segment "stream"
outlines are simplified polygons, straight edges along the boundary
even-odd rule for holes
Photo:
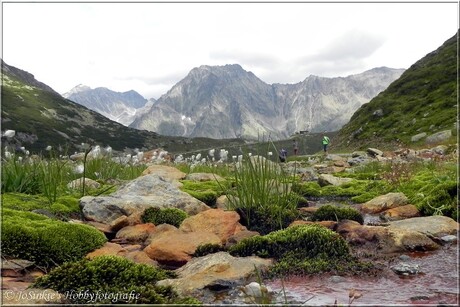
[[[439,250],[430,252],[420,252],[404,253],[409,257],[406,261],[396,258],[392,263],[388,263],[382,275],[378,277],[349,276],[345,277],[328,274],[323,274],[318,276],[300,277],[291,277],[285,280],[266,281],[266,285],[276,292],[275,299],[277,303],[302,304],[307,306],[342,305],[355,305],[370,304],[374,306],[386,306],[391,304],[418,305],[432,304],[441,305],[459,305],[459,277],[458,244],[443,245]],[[401,262],[419,266],[419,273],[412,275],[398,275],[391,270],[391,266]],[[364,218],[364,224],[372,224],[382,222],[378,216],[366,214]],[[352,288],[363,295],[350,303],[349,293]],[[317,200],[311,204],[318,207],[327,203],[335,202]],[[343,205],[344,201],[338,201],[335,205]]]
[[[420,273],[408,276],[398,275],[391,270],[389,264],[387,270],[379,277],[345,277],[326,275],[307,277],[293,277],[283,281],[279,280],[265,282],[277,293],[276,298],[277,303],[300,304],[315,306],[320,305],[334,305],[335,301],[341,306],[349,304],[349,291],[354,288],[363,295],[351,304],[360,305],[364,304],[381,305],[399,304],[410,305],[430,304],[459,306],[459,278],[458,245],[446,246],[437,251],[429,252],[406,253],[411,258],[403,262],[420,265]],[[283,296],[283,289],[286,294]],[[394,262],[402,261],[398,259]]]

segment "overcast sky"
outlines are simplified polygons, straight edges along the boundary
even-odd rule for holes
[[[81,83],[93,88],[104,87],[121,92],[133,89],[145,97],[157,99],[188,74],[191,69],[203,65],[239,64],[246,70],[252,72],[266,83],[299,83],[310,75],[329,77],[348,76],[376,67],[407,68],[430,52],[436,49],[458,31],[458,2],[442,3],[81,3],[2,3],[2,58],[8,64],[32,73],[36,79],[50,86],[61,94]]]

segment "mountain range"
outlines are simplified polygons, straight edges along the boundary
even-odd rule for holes
[[[132,123],[137,112],[147,105],[148,101],[137,92],[133,90],[125,92],[116,92],[104,87],[100,87],[93,89],[87,86],[80,84],[72,89],[68,92],[63,94],[63,97],[78,103],[112,120],[127,126]],[[150,99],[148,106],[151,106],[155,101],[154,99]]]
[[[41,152],[49,145],[56,148],[62,146],[72,153],[83,142],[104,146],[109,145],[115,150],[164,148],[172,153],[201,152],[214,148],[228,148],[230,155],[237,154],[241,147],[257,145],[247,143],[241,138],[230,139],[196,138],[161,135],[157,133],[126,127],[62,96],[47,85],[37,80],[30,73],[8,65],[1,60],[2,79],[1,90],[1,117],[2,131],[15,130],[17,135],[12,139],[2,136],[2,152],[5,146],[25,146],[33,152]],[[379,146],[397,146],[414,143],[414,135],[431,134],[447,130],[453,131],[449,142],[455,143],[458,136],[458,65],[458,32],[440,47],[416,62],[386,88],[368,102],[362,105],[332,139],[332,147],[348,150]],[[291,97],[290,90],[300,87],[304,83],[321,90],[320,97],[335,91],[323,84],[324,78],[310,76],[304,82],[288,85],[274,84],[270,86],[237,65],[215,67],[203,66],[192,70],[190,74],[154,103],[151,108],[179,114],[181,121],[193,121],[194,105],[183,100],[184,95],[196,97],[196,107],[202,106],[198,98],[206,99],[208,109],[204,110],[215,122],[202,120],[202,128],[225,132],[225,124],[234,123],[241,126],[245,118],[251,118],[256,122],[274,115],[278,116],[275,127],[284,127],[281,119],[293,109],[293,105],[285,105],[286,101],[307,101],[311,97],[299,90],[305,97]],[[230,87],[240,90],[239,97],[252,97],[249,103],[245,102],[241,108],[238,98],[229,97]],[[369,78],[377,71],[383,71],[387,68],[378,68],[370,71],[371,75],[365,76],[368,72],[350,77],[357,78]],[[272,102],[266,106],[262,97],[273,97],[276,92],[279,106]],[[228,116],[222,120],[214,115],[227,114],[227,110],[233,114],[241,114],[241,118]],[[317,135],[313,133],[300,137],[306,142]],[[292,140],[285,139],[286,144],[275,143],[280,146],[290,146]],[[293,124],[292,131],[306,127]],[[223,79],[217,74],[216,70],[225,75],[231,74]],[[213,89],[211,96],[205,95],[207,89]],[[303,115],[298,122],[308,122]],[[231,103],[223,105],[222,99],[226,99]],[[163,126],[175,127],[174,122]],[[319,138],[312,142],[319,146]],[[254,127],[261,132],[264,127]],[[423,138],[418,141],[422,147]],[[187,128],[195,127],[188,123]],[[370,87],[369,91],[378,91]],[[251,112],[258,114],[256,118]],[[175,102],[168,105],[168,101]],[[312,146],[309,142],[306,147]]]
[[[44,151],[47,146],[51,146],[56,150],[61,149],[60,154],[68,154],[82,150],[81,144],[85,143],[103,146],[111,146],[114,151],[122,152],[127,150],[132,152],[136,148],[142,150],[161,148],[172,153],[183,152],[209,147],[236,146],[243,144],[243,140],[231,140],[193,139],[181,137],[165,137],[153,132],[139,130],[127,127],[109,119],[94,111],[63,97],[47,85],[39,81],[30,73],[9,65],[1,60],[2,83],[1,88],[1,119],[2,131],[15,130],[15,136],[11,139],[2,136],[2,152],[6,146],[13,150],[24,146],[31,152],[39,153]]]
[[[359,107],[368,102],[402,74],[405,70],[382,67],[372,69],[362,73],[345,77],[330,78],[310,76],[298,84],[267,84],[251,72],[246,71],[238,64],[219,66],[202,66],[192,69],[189,74],[155,102],[150,109],[135,118],[130,127],[156,132],[162,135],[193,137],[205,137],[218,139],[241,138],[248,140],[258,140],[262,135],[275,139],[284,139],[297,132],[303,130],[314,132],[339,130]]]

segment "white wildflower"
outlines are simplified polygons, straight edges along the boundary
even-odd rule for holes
[[[11,138],[15,136],[15,130],[6,130],[3,135],[4,137]]]
[[[268,156],[272,156],[274,154],[271,152],[272,151],[268,152]]]
[[[51,151],[52,147],[51,145],[48,145],[45,150],[47,151]]]
[[[238,162],[242,162],[243,158],[243,155],[238,155]]]
[[[208,154],[210,157],[214,157],[215,151],[215,149],[210,149],[212,150],[209,150]]]
[[[111,154],[112,152],[112,147],[108,146],[105,148],[105,151],[107,154]]]
[[[74,173],[78,174],[82,174],[84,171],[84,165],[82,164],[78,164],[74,169]]]

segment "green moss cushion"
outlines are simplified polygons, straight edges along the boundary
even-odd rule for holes
[[[90,252],[102,246],[107,240],[103,233],[90,226],[59,221],[48,218],[45,216],[29,212],[19,211],[5,208],[3,210],[1,239],[2,243],[2,254],[13,257],[25,259],[32,261],[39,265],[47,267],[58,265],[68,261],[72,261],[80,259]]]

